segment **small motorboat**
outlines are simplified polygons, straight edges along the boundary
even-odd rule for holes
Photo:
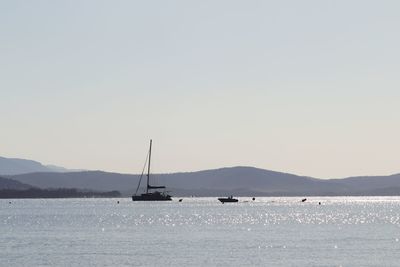
[[[219,201],[223,203],[223,204],[227,202],[229,203],[238,202],[238,199],[233,198],[233,196],[229,196],[231,197],[223,198],[218,198]]]

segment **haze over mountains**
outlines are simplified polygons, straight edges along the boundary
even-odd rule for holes
[[[166,185],[174,196],[214,196],[229,195],[244,196],[293,195],[400,195],[400,174],[388,176],[358,177],[325,180],[272,171],[250,167],[232,167],[212,170],[182,173],[160,174],[152,175],[151,184],[156,185]],[[139,180],[139,175],[134,175],[95,171],[65,172],[50,172],[45,166],[22,160],[16,164],[15,158],[12,167],[1,168],[5,165],[0,165],[0,175],[18,182],[40,188],[72,188],[101,191],[108,191],[117,190],[126,196],[133,194]],[[26,163],[32,167],[37,167],[37,172],[25,173],[29,168],[22,166],[19,175],[16,166],[20,166]],[[11,169],[15,174],[9,175]],[[40,171],[44,167],[46,171]]]
[[[28,173],[39,172],[71,172],[76,170],[71,170],[61,167],[53,165],[43,165],[42,163],[32,160],[14,158],[10,158],[0,157],[0,175],[12,175]]]

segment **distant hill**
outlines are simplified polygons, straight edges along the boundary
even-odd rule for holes
[[[38,188],[70,188],[85,189],[99,191],[110,191],[117,190],[132,191],[138,180],[138,175],[131,175],[98,171],[82,171],[84,172],[60,173],[53,173],[49,172],[24,174],[9,176],[10,178],[23,183],[27,183]]]
[[[301,193],[305,192],[312,193],[346,190],[340,183],[308,177],[279,172],[272,171],[251,167],[232,167],[230,168],[225,168],[187,173],[164,174],[156,176],[161,180],[168,181],[168,184],[174,187],[185,189],[194,189],[202,188],[210,190],[223,190],[236,191],[240,190],[264,193],[275,193],[284,192]]]
[[[15,180],[5,178],[1,177],[0,178],[0,190],[6,189],[15,190],[23,190],[31,188],[31,186],[26,184],[24,184]]]
[[[38,172],[69,172],[73,171],[62,167],[51,165],[44,165],[39,162],[31,160],[14,158],[10,158],[0,157],[0,175],[13,175],[29,173]]]
[[[5,189],[0,189],[0,199],[25,198],[91,198],[108,197],[106,198],[113,197],[121,197],[120,193],[117,191],[104,192],[82,191],[75,189],[66,189],[62,188],[56,189],[46,189],[30,188],[25,190]]]
[[[335,179],[325,180],[266,170],[250,167],[232,167],[218,169],[184,173],[156,174],[151,177],[151,183],[155,185],[159,184],[167,186],[174,196],[187,196],[191,195],[202,196],[215,196],[232,194],[238,196],[252,195],[256,196],[305,195],[396,195],[400,186],[400,174],[389,176],[361,177],[354,177],[343,179]],[[47,172],[16,175],[8,177],[17,181],[41,188],[72,188],[102,191],[111,191],[116,190],[127,196],[132,194],[136,188],[140,175],[133,175],[103,172],[99,171],[83,171],[85,172],[61,173],[53,173]]]
[[[104,192],[85,190],[80,190],[73,188],[58,188],[44,189],[36,188],[18,181],[6,178],[0,177],[0,199],[9,198],[66,198],[99,197],[120,197],[120,192],[116,191],[110,191]]]
[[[384,189],[388,190],[388,188],[396,187],[400,187],[400,174],[394,174],[396,175],[382,176],[370,176],[352,177],[341,179],[333,179],[329,181],[334,181],[345,185],[349,189],[347,190],[363,192],[368,191],[376,191],[377,189],[381,190]]]

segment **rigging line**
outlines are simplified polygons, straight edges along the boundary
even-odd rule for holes
[[[142,172],[140,176],[139,182],[136,189],[135,195],[137,195],[137,193],[139,189],[143,175],[146,167],[149,156],[150,150],[147,154],[147,155],[144,166]]]

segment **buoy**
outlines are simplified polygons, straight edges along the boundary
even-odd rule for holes
[[[179,202],[182,202],[183,199],[179,199]]]
[[[255,197],[253,197],[252,200],[255,201]]]

